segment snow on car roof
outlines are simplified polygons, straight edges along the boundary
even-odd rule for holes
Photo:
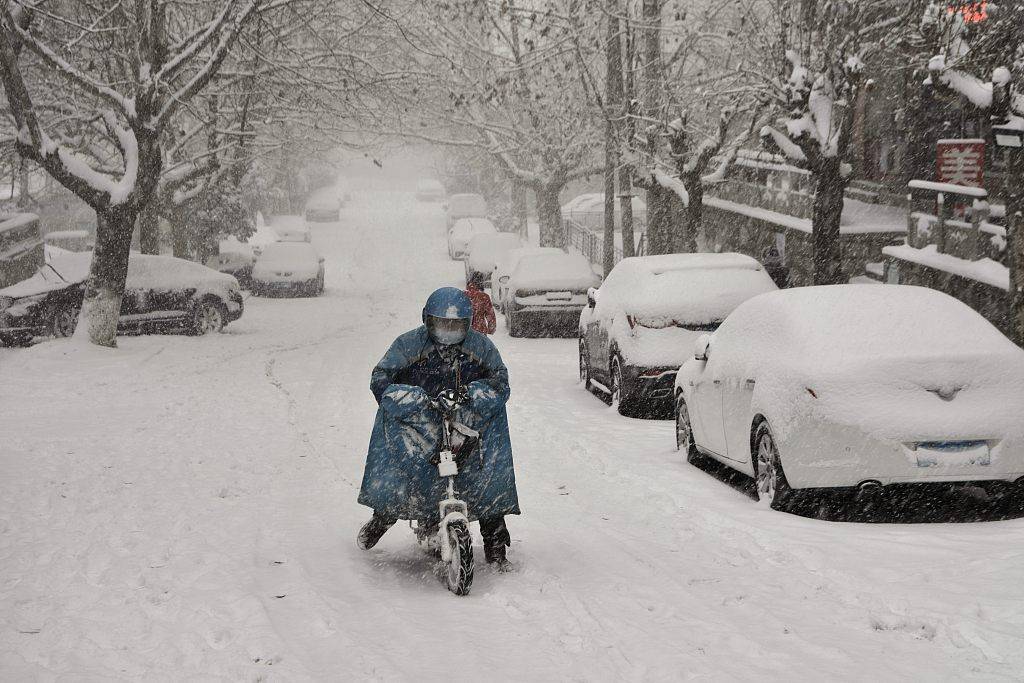
[[[628,264],[636,263],[636,267],[641,268],[653,274],[657,274],[671,271],[688,270],[733,269],[762,270],[763,266],[755,259],[749,256],[737,253],[689,253],[687,254],[669,254],[638,257],[631,257],[620,262]]]
[[[825,363],[851,358],[1019,353],[1019,349],[978,313],[957,299],[933,289],[907,285],[834,285],[787,289],[758,296],[741,305],[722,327],[730,333],[762,338],[774,345],[779,357],[814,358]],[[774,328],[774,334],[762,334]]]
[[[740,254],[673,254],[626,258],[619,262],[601,287],[596,313],[602,319],[614,316],[619,311],[651,321],[662,318],[665,324],[709,324],[721,321],[743,302],[753,297],[777,289],[775,284],[756,260]]]
[[[598,283],[599,279],[595,274],[589,261],[580,254],[556,253],[552,254],[524,254],[511,275],[515,287],[553,290],[564,289],[583,289],[594,286]]]
[[[435,179],[420,179],[417,184],[417,188],[420,190],[443,190],[443,186],[441,182]]]
[[[297,229],[306,230],[307,228],[304,216],[298,215],[272,215],[267,223],[275,229]]]
[[[211,285],[228,285],[236,282],[233,277],[207,267],[202,264],[170,256],[141,254],[133,251],[129,258],[127,283],[129,287],[160,289],[171,289],[199,287],[207,287]]]

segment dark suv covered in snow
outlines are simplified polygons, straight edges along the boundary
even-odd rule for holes
[[[130,257],[126,288],[119,319],[119,331],[139,332],[183,330],[196,335],[220,331],[228,323],[241,317],[243,310],[242,296],[236,279],[196,263],[167,256],[153,256],[132,253]],[[0,342],[8,346],[26,345],[36,336],[68,337],[74,332],[84,296],[90,253],[65,256],[44,265],[30,278],[0,290]]]

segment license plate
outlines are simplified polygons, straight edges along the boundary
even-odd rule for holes
[[[991,464],[991,452],[987,441],[970,440],[972,441],[939,441],[918,443],[915,452],[918,467],[980,466],[987,466]]]
[[[551,301],[570,301],[573,296],[571,292],[549,292],[547,295],[547,299]]]

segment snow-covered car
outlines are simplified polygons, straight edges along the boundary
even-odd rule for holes
[[[1019,495],[1024,479],[1024,353],[975,311],[943,292],[914,286],[838,285],[782,290],[758,296],[739,306],[712,335],[702,336],[695,345],[694,357],[682,365],[677,376],[677,444],[692,463],[705,454],[756,479],[759,495],[777,509],[785,509],[800,491],[874,489],[899,484],[970,482],[1003,490],[1012,481]]]
[[[521,257],[532,254],[554,254],[565,253],[562,249],[555,247],[521,247],[507,252],[497,263],[491,284],[493,305],[504,313],[507,301],[511,276]]]
[[[474,236],[482,234],[498,234],[497,229],[491,221],[485,218],[463,218],[456,221],[448,231],[448,254],[451,259],[462,260],[466,258],[470,241]]]
[[[293,215],[278,215],[271,218],[270,227],[276,235],[279,242],[311,242],[312,238],[310,229],[303,216]]]
[[[509,280],[509,298],[505,312],[506,326],[511,337],[521,337],[530,334],[541,336],[557,334],[572,336],[579,320],[580,312],[587,306],[588,291],[600,284],[600,277],[594,273],[589,261],[580,254],[557,253],[553,254],[528,254],[521,257]]]
[[[205,265],[210,268],[233,276],[238,280],[242,287],[249,287],[251,280],[251,275],[256,256],[253,245],[239,241],[236,237],[231,236],[226,239],[220,241],[218,254],[212,255],[207,258]]]
[[[307,201],[305,208],[305,220],[312,222],[336,222],[340,220],[341,200],[336,196],[331,187],[331,192],[322,191],[317,193]]]
[[[447,225],[450,229],[458,220],[466,218],[486,218],[488,214],[488,206],[483,196],[471,193],[458,193],[450,196],[447,203]]]
[[[422,179],[417,184],[415,194],[416,200],[425,202],[442,201],[445,197],[445,190],[440,181],[433,179]]]
[[[184,330],[195,335],[221,331],[225,325],[242,317],[243,301],[237,279],[197,263],[169,256],[142,255],[134,252],[130,254],[125,290],[118,325],[119,331],[144,333],[152,331]],[[0,338],[6,345],[25,345],[37,336],[69,337],[74,332],[83,299],[91,252],[81,252],[53,259],[30,278],[0,291]]]
[[[672,417],[673,387],[677,370],[692,354],[693,344],[702,333],[713,331],[739,304],[757,295],[778,289],[760,263],[748,256],[733,253],[709,254],[674,254],[627,258],[619,261],[599,288],[589,294],[587,307],[581,313],[579,321],[579,363],[581,380],[586,388],[596,387],[609,395],[622,415],[644,414]]]
[[[324,292],[324,259],[311,244],[300,242],[279,242],[265,246],[252,269],[252,292],[256,295],[287,294],[295,295],[316,296]]]
[[[483,287],[489,287],[498,261],[508,252],[521,246],[522,242],[520,236],[514,233],[502,233],[486,233],[474,235],[469,241],[465,263],[466,283],[476,272],[483,275]]]

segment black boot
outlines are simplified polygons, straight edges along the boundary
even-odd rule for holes
[[[386,517],[377,511],[374,511],[373,517],[366,523],[361,528],[357,536],[357,543],[361,549],[368,550],[374,547],[386,532],[396,521],[395,519]]]
[[[513,569],[512,565],[506,558],[506,547],[510,545],[510,536],[503,517],[492,518],[480,519],[480,526],[487,563],[495,565],[499,572],[507,572]]]

